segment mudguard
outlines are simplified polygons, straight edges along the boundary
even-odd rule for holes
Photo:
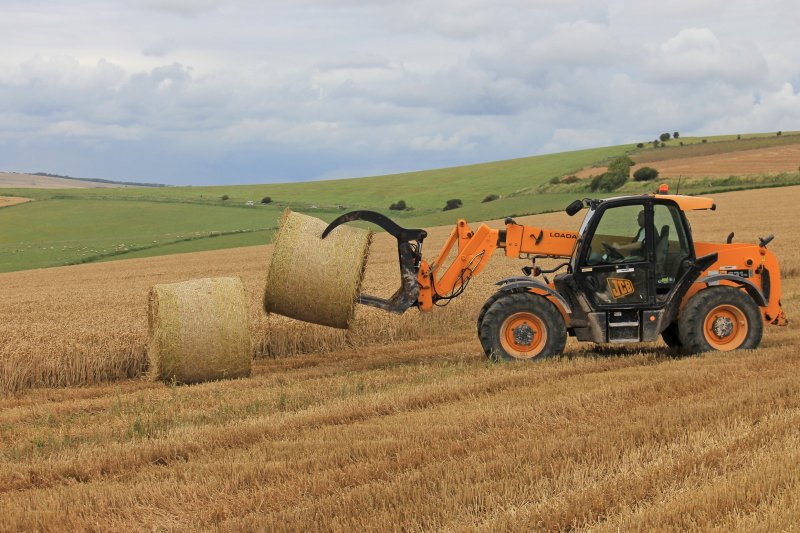
[[[512,277],[497,282],[496,285],[501,286],[498,292],[513,292],[522,289],[535,289],[543,291],[557,300],[568,316],[572,314],[571,308],[567,301],[556,291],[544,283],[529,278],[519,277]]]
[[[759,307],[765,307],[768,305],[768,301],[762,292],[753,282],[748,279],[729,274],[717,274],[704,277],[704,278],[697,280],[697,283],[704,283],[708,286],[723,281],[733,282],[744,287],[748,294],[752,297]]]

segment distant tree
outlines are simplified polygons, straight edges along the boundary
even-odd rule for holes
[[[229,196],[226,194],[225,194],[221,196],[221,200],[224,201],[225,201],[229,200]]]
[[[625,182],[626,178],[623,174],[614,172],[607,172],[593,178],[590,186],[591,192],[610,192],[615,190],[622,186]]]
[[[608,172],[618,172],[624,175],[626,179],[630,176],[630,169],[635,163],[631,158],[626,155],[615,158],[608,166]]]
[[[451,199],[446,201],[446,204],[442,211],[444,211],[456,209],[462,207],[463,203],[460,199]]]
[[[672,135],[673,139],[678,139],[680,135],[681,134],[677,131],[674,131]]]
[[[394,210],[401,211],[408,209],[407,208],[406,202],[403,200],[401,200],[396,203],[392,203],[389,207],[390,210]]]
[[[488,194],[482,201],[482,203],[485,203],[497,200],[498,198],[499,200],[499,195],[495,194]]]
[[[637,143],[636,147],[639,148],[643,148],[644,146],[644,144],[640,142],[641,143]]]
[[[651,167],[644,166],[638,169],[633,173],[633,177],[635,181],[649,181],[653,180],[657,178],[659,173],[658,170]]]
[[[782,131],[778,131],[776,135],[779,136],[783,135],[782,134]]]
[[[271,203],[272,201],[271,197],[267,196],[266,196],[262,198],[260,203],[265,205]]]
[[[737,140],[741,140],[741,134],[738,134],[737,136]]]
[[[634,165],[634,161],[628,156],[620,156],[611,161],[609,164],[607,172],[593,178],[590,184],[591,191],[596,192],[610,192],[619,188],[627,181],[630,175],[630,168]]]
[[[662,142],[669,140],[671,136],[670,133],[663,133],[659,136],[659,140]]]
[[[702,142],[703,143],[707,143],[707,139],[702,139],[701,143]]]

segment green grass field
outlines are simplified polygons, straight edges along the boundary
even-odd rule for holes
[[[513,196],[513,192],[544,182],[552,177],[633,150],[630,145],[555,154],[453,168],[388,176],[287,184],[193,187],[103,189],[0,189],[0,196],[21,196],[33,198],[34,202],[0,210],[0,272],[101,261],[270,243],[282,211],[286,206],[330,221],[346,209],[367,208],[390,214],[404,225],[422,227],[452,223],[462,217],[473,221],[562,209],[572,198],[562,194]],[[445,212],[441,210],[449,198],[461,198],[464,208]],[[402,199],[413,209],[401,212],[387,210],[390,204]],[[488,194],[503,195],[500,200],[487,203],[480,202]],[[265,195],[274,199],[270,205],[259,205]],[[245,206],[249,199],[256,203],[253,207]]]
[[[566,175],[626,153],[645,162],[697,152],[713,153],[798,142],[797,136],[786,134],[755,134],[736,141],[736,135],[709,137],[705,144],[700,137],[668,141],[666,149],[624,145],[544,155],[481,164],[385,176],[299,183],[202,187],[73,189],[0,189],[0,196],[23,196],[36,201],[0,209],[0,272],[101,261],[270,243],[282,210],[288,207],[329,221],[349,209],[371,209],[386,213],[406,227],[426,227],[448,224],[462,217],[471,222],[559,210],[575,198],[576,191],[555,189],[543,194],[538,189],[553,177]],[[681,191],[690,192],[725,190],[733,185],[709,181]],[[441,211],[448,199],[460,198],[464,205],[459,210]],[[388,205],[403,199],[411,209],[401,212],[388,210]],[[490,193],[502,196],[499,200],[481,203]],[[272,198],[270,205],[259,205],[265,195]],[[746,188],[748,183],[736,183],[734,188]],[[246,201],[253,201],[256,206],[246,207]]]
[[[55,199],[31,202],[10,208],[0,209],[0,226],[5,230],[0,233],[0,272],[71,264],[114,258],[128,257],[130,253],[153,255],[161,255],[172,246],[183,245],[190,251],[215,248],[216,241],[238,236],[233,246],[269,242],[281,212],[276,209],[231,209],[223,207],[168,203],[96,200]],[[238,232],[228,237],[229,232]]]

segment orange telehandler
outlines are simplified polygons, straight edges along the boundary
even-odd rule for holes
[[[724,244],[694,242],[685,211],[717,209],[710,198],[668,194],[664,185],[657,194],[576,200],[565,209],[570,216],[589,208],[578,232],[521,225],[508,217],[502,230],[491,229],[484,224],[474,231],[460,219],[434,262],[422,259],[422,244],[428,233],[421,229],[404,229],[384,215],[371,211],[354,211],[336,218],[326,229],[321,238],[341,224],[361,219],[378,225],[397,238],[402,285],[389,300],[361,294],[357,302],[400,314],[414,305],[425,312],[464,293],[472,277],[482,272],[495,250],[503,249],[507,257],[529,259],[532,265],[522,267],[524,275],[498,281],[499,290],[486,301],[478,316],[478,337],[487,356],[494,359],[541,359],[562,353],[568,335],[595,343],[622,343],[655,341],[660,334],[668,346],[692,353],[713,350],[754,349],[760,344],[764,323],[784,326],[788,322],[781,308],[781,281],[777,257],[766,248],[773,236],[762,237],[757,245],[733,243],[733,232]],[[561,259],[556,268],[544,269],[535,264],[538,259]],[[444,264],[453,253],[456,258],[448,265]],[[551,281],[546,276],[561,270]]]

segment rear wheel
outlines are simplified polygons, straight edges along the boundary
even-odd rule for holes
[[[735,288],[727,286],[717,286],[701,291],[689,301],[679,320],[679,334],[681,342],[688,351],[694,353],[717,350],[722,351],[730,351],[740,349],[756,349],[760,343],[763,331],[763,322],[758,306],[747,294]]]
[[[496,360],[540,360],[562,353],[566,342],[567,333],[565,323],[561,314],[553,304],[540,295],[525,292],[505,294],[495,300],[486,311],[480,326],[479,335],[482,346],[487,357]]]

